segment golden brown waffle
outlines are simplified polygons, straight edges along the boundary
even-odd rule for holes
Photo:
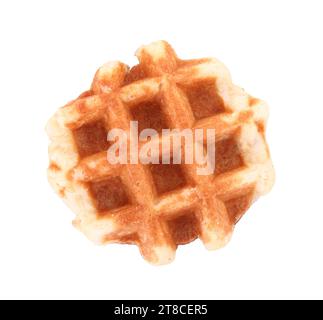
[[[255,199],[269,191],[274,181],[274,173],[264,135],[269,110],[265,103],[248,95],[244,90],[232,84],[229,72],[224,65],[215,59],[205,59],[185,61],[178,59],[172,48],[163,40],[138,49],[137,54],[139,64],[130,69],[121,62],[110,62],[101,67],[95,75],[91,89],[59,110],[48,123],[47,130],[52,142],[49,149],[50,165],[48,172],[50,183],[76,214],[74,225],[95,242],[101,244],[117,242],[138,245],[144,258],[154,264],[164,264],[173,260],[177,246],[200,238],[208,249],[216,249],[225,245],[231,237],[234,226]],[[139,129],[153,128],[159,131],[163,128],[204,128],[216,128],[216,169],[213,175],[206,176],[196,175],[196,165],[174,164],[147,165],[139,164],[112,165],[108,163],[106,152],[109,146],[106,136],[108,129],[119,128],[129,131],[130,120],[139,120]]]

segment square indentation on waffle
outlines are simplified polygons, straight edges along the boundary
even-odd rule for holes
[[[254,187],[249,187],[248,190],[245,190],[245,194],[237,196],[232,199],[225,201],[225,205],[229,216],[232,222],[235,224],[240,220],[243,215],[251,205],[252,203],[254,191]]]
[[[173,240],[176,245],[183,245],[195,240],[199,237],[200,233],[200,224],[198,220],[194,211],[195,210],[185,210],[174,217],[167,220],[167,226],[170,234]]]
[[[73,133],[78,152],[81,158],[87,157],[97,153],[103,151],[107,150],[109,146],[107,139],[107,131],[103,121],[98,121],[86,124],[75,130]]]
[[[169,128],[166,117],[162,111],[162,107],[158,99],[153,99],[148,101],[144,101],[131,107],[130,111],[131,115],[133,121],[138,121],[138,125],[139,133],[143,130],[148,128],[149,129],[153,129],[160,133],[163,131],[161,130]]]
[[[179,85],[186,95],[188,99],[195,118],[197,120],[209,117],[220,113],[225,112],[224,103],[221,97],[217,94],[216,87],[216,81],[213,79],[200,80],[197,82],[192,83],[188,85]]]
[[[237,169],[244,166],[244,162],[240,151],[237,143],[234,137],[230,137],[216,142],[215,147],[215,175],[217,175]]]
[[[184,173],[182,165],[170,163],[171,164],[154,164],[148,165],[150,171],[157,195],[160,196],[166,193],[176,190],[180,189],[188,185],[186,177]]]
[[[120,208],[130,204],[130,200],[128,194],[128,192],[120,177],[109,177],[109,178],[102,180],[94,182],[90,182],[89,185],[90,193],[93,198],[96,207],[99,215],[104,215],[108,211]]]

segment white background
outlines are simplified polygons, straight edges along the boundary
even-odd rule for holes
[[[1,144],[0,261],[0,298],[85,298],[120,299],[167,298],[171,299],[282,298],[323,298],[323,245],[322,166],[323,90],[322,1],[124,1],[0,1],[0,86],[1,90],[0,133]],[[134,51],[141,45],[159,39],[168,40],[182,58],[215,56],[229,66],[235,83],[269,103],[271,114],[267,135],[277,175],[277,181],[271,193],[258,201],[238,224],[232,239],[227,247],[217,252],[207,252],[199,241],[179,248],[175,262],[165,267],[152,267],[141,258],[136,247],[116,245],[97,247],[71,226],[73,214],[54,193],[48,185],[46,176],[48,140],[44,128],[49,117],[61,106],[89,87],[96,68],[108,60],[121,60],[129,64],[135,64]]]

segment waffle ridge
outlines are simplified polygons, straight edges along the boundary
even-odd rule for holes
[[[152,264],[166,264],[173,260],[178,246],[200,238],[206,248],[212,250],[221,248],[229,241],[236,223],[255,200],[270,190],[274,181],[274,173],[265,137],[268,108],[265,102],[250,96],[242,89],[233,84],[229,72],[223,64],[214,58],[191,60],[180,60],[167,42],[159,41],[140,48],[136,54],[140,63],[130,69],[122,62],[110,62],[101,67],[96,73],[90,90],[57,111],[48,123],[47,130],[51,143],[49,148],[50,162],[48,172],[49,182],[76,214],[74,225],[90,239],[99,244],[112,243],[126,243],[138,245],[143,257]],[[132,164],[109,164],[106,153],[109,144],[106,140],[106,132],[115,127],[130,132],[129,124],[131,120],[138,120],[140,129],[151,127],[159,132],[163,128],[216,129],[216,169],[214,174],[207,176],[197,175],[197,164],[160,165]]]

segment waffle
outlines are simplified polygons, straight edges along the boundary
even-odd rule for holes
[[[76,214],[73,224],[90,239],[98,244],[115,243],[136,244],[147,261],[153,264],[166,264],[174,259],[177,247],[199,238],[207,249],[214,250],[222,247],[229,241],[236,223],[255,200],[270,190],[274,181],[274,173],[265,137],[266,122],[268,115],[268,107],[264,102],[249,95],[242,89],[234,85],[226,67],[216,59],[180,60],[166,41],[159,41],[140,48],[136,53],[140,64],[131,68],[120,62],[109,62],[97,70],[90,89],[57,111],[46,127],[51,141],[49,149],[50,164],[48,174],[50,184]],[[139,129],[154,128],[159,132],[162,128],[215,129],[215,173],[210,175],[197,175],[196,164],[110,164],[107,160],[107,150],[110,144],[107,140],[107,132],[113,128],[120,128],[129,132],[129,124],[131,120],[139,121]]]

